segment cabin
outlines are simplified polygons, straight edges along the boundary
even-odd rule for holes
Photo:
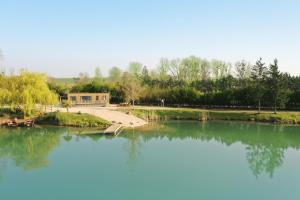
[[[68,101],[72,104],[70,105],[92,105],[107,106],[109,103],[109,93],[68,93],[67,96]]]

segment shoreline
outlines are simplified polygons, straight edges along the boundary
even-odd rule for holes
[[[259,114],[257,111],[235,110],[209,110],[189,108],[154,107],[142,106],[137,106],[135,107],[107,107],[106,110],[110,110],[116,114],[121,113],[124,115],[124,112],[128,118],[135,117],[150,123],[155,122],[171,120],[190,121],[218,121],[247,122],[260,123],[277,124],[296,125],[300,125],[300,112],[294,111],[281,111],[276,114],[272,112],[263,111]],[[46,125],[60,127],[103,128],[113,123],[93,114],[89,114],[85,112],[87,108],[86,107],[80,112],[80,108],[76,108],[76,112],[59,112],[46,113],[39,117],[35,117],[34,120],[37,126],[42,126]],[[8,116],[0,118],[0,127],[7,127],[6,122],[12,119]],[[19,119],[20,125],[25,120]],[[130,126],[126,126],[123,128],[130,128]],[[142,125],[143,128],[147,123]]]
[[[272,112],[268,112],[264,111],[260,113],[256,111],[234,110],[210,110],[187,108],[181,108],[159,107],[148,107],[138,106],[134,108],[118,108],[119,111],[125,112],[129,112],[134,115],[150,122],[153,121],[178,120],[183,120],[206,121],[233,121],[254,122],[276,124],[291,124],[300,125],[300,112],[286,111],[281,111],[276,114]]]

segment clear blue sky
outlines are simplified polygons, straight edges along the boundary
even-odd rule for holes
[[[300,49],[300,1],[294,0],[189,0],[182,1],[168,0],[118,0],[95,1],[87,0],[47,0],[0,0],[0,46],[5,57],[4,64],[9,68],[26,68],[30,70],[45,72],[53,76],[67,77],[76,76],[80,72],[87,72],[92,75],[95,67],[99,66],[104,73],[112,66],[116,65],[124,69],[129,61],[140,61],[145,65],[155,67],[160,57],[166,57],[173,58],[194,55],[210,59],[216,58],[231,62],[243,59],[253,62],[261,56],[268,62],[275,57],[279,59],[280,69],[300,76],[300,61],[299,57]]]

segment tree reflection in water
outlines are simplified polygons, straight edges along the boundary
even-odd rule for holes
[[[127,141],[125,144],[124,148],[127,153],[128,151],[128,158],[127,163],[130,167],[131,169],[134,168],[135,165],[139,155],[141,151],[142,145],[142,143],[141,138],[142,138],[141,134],[137,134],[133,129],[132,132],[127,135],[128,140]]]
[[[1,166],[0,172],[4,168],[7,162],[12,161],[14,162],[16,166],[21,168],[25,170],[29,170],[46,167],[49,164],[47,159],[50,152],[58,145],[60,140],[60,136],[58,133],[62,131],[62,129],[51,129],[35,128],[25,129],[1,129],[0,140],[0,168]]]
[[[188,139],[203,141],[207,142],[211,141],[215,141],[228,146],[239,143],[245,146],[246,158],[250,169],[255,177],[265,174],[272,178],[277,168],[283,165],[285,152],[288,148],[299,150],[300,146],[300,141],[299,126],[262,125],[262,124],[215,122],[204,123],[194,122],[173,122],[157,124],[132,131],[128,130],[117,136],[126,139],[124,148],[128,155],[128,164],[132,167],[134,167],[144,144],[151,140],[158,140],[166,138],[170,141],[174,139],[179,139],[183,140]],[[70,132],[66,129],[60,128],[36,128],[32,129],[1,129],[0,140],[0,179],[3,172],[12,160],[16,166],[26,170],[30,170],[40,168],[47,167],[49,154],[59,145],[61,137],[63,142],[78,141],[88,138],[95,142],[101,139],[114,139],[114,137],[94,136],[81,135],[83,136],[64,134]]]
[[[284,159],[284,154],[286,149],[291,148],[298,150],[300,147],[300,143],[299,126],[287,126],[264,124],[233,122],[211,122],[207,123],[189,122],[175,122],[173,121],[151,127],[139,129],[136,133],[130,133],[130,131],[125,134],[121,135],[121,137],[125,137],[130,140],[129,145],[128,152],[131,162],[135,160],[138,154],[141,141],[147,142],[149,140],[166,138],[170,141],[174,139],[189,139],[205,141],[215,141],[229,146],[238,143],[242,143],[245,147],[246,157],[249,167],[253,174],[253,175],[257,177],[263,174],[267,174],[271,178],[274,176],[275,169],[283,165]]]
[[[284,156],[284,149],[280,148],[277,148],[274,146],[252,145],[254,146],[248,146],[246,147],[247,151],[247,155],[246,155],[249,166],[252,171],[253,175],[257,177],[265,172],[267,174],[272,178],[274,173],[274,170],[279,167],[283,164]]]

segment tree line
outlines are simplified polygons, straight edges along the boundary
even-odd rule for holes
[[[81,73],[75,84],[70,86],[56,84],[50,81],[49,86],[61,95],[69,91],[76,92],[110,92],[111,96],[111,102],[116,103],[129,102],[133,104],[157,105],[163,100],[166,105],[173,106],[213,107],[244,108],[257,108],[260,113],[261,108],[268,109],[273,109],[275,113],[279,109],[300,109],[300,77],[281,72],[279,69],[279,63],[276,58],[272,63],[266,64],[261,57],[253,64],[244,60],[239,61],[234,64],[214,59],[209,61],[195,56],[191,56],[181,59],[173,59],[161,58],[157,67],[152,69],[138,62],[130,62],[125,72],[117,67],[112,67],[109,71],[108,77],[103,77],[100,68],[95,68],[95,77],[90,77],[85,73]]]
[[[125,103],[148,105],[161,105],[162,103],[169,106],[180,106],[214,108],[243,108],[258,109],[259,113],[262,109],[273,109],[276,114],[278,109],[300,110],[300,77],[281,72],[279,69],[279,63],[276,58],[271,64],[265,64],[262,58],[259,59],[253,64],[244,60],[239,61],[232,65],[232,64],[219,60],[208,60],[193,56],[180,59],[173,59],[161,58],[158,65],[155,69],[145,66],[141,63],[137,62],[130,62],[125,72],[116,66],[111,68],[107,77],[103,76],[100,68],[95,68],[95,76],[89,77],[87,73],[80,73],[78,77],[74,78],[74,83],[63,84],[59,83],[43,74],[33,73],[22,69],[19,74],[6,74],[4,69],[0,74],[0,106],[5,107],[9,106],[13,110],[21,110],[26,116],[30,116],[35,109],[36,105],[43,106],[58,104],[59,95],[61,99],[69,92],[109,92],[111,97],[110,103]]]

